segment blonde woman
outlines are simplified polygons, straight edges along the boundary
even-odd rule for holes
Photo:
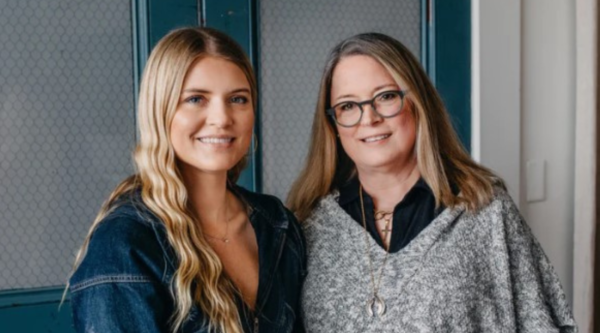
[[[452,128],[441,99],[417,60],[400,42],[382,34],[368,33],[349,38],[334,48],[327,61],[321,83],[307,163],[290,192],[288,204],[302,222],[307,241],[308,271],[301,298],[304,322],[307,332],[576,332],[576,326],[555,272],[507,193],[501,180],[490,171],[474,162],[461,146]]]
[[[242,168],[252,139],[257,91],[255,78],[250,63],[239,46],[225,34],[206,28],[184,28],[170,33],[161,40],[150,55],[141,84],[138,114],[140,140],[135,152],[136,174],[122,182],[113,192],[96,219],[76,259],[75,270],[69,281],[75,326],[77,332],[303,332],[297,311],[301,284],[305,270],[305,249],[297,222],[291,213],[274,197],[252,193],[234,184]]]

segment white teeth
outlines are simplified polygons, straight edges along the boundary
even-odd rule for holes
[[[364,139],[363,140],[363,141],[368,143],[377,141],[382,140],[389,137],[391,135],[387,134],[386,135],[382,135],[371,137]]]
[[[201,142],[211,144],[222,144],[229,143],[233,141],[233,138],[222,138],[208,137],[204,137],[199,139]]]

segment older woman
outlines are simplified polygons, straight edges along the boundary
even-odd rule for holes
[[[440,97],[415,58],[400,42],[382,34],[368,33],[349,38],[335,47],[329,57],[322,78],[307,163],[290,192],[288,204],[303,223],[308,251],[308,274],[303,291],[302,305],[306,329],[312,332],[576,332],[576,326],[555,272],[497,176],[472,160],[462,147],[454,133]]]
[[[76,259],[75,270],[69,281],[75,326],[77,332],[229,332],[303,332],[298,309],[300,290],[305,270],[305,249],[299,226],[291,213],[274,197],[250,192],[233,184],[244,166],[253,131],[257,90],[255,78],[249,61],[238,44],[222,33],[208,28],[183,28],[170,33],[161,40],[150,55],[142,80],[138,116],[140,138],[135,157],[138,172],[117,187],[99,213]]]

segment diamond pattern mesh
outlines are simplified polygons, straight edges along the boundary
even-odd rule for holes
[[[9,0],[2,3],[0,15],[0,150],[0,289],[27,288],[60,285],[65,283],[76,251],[103,201],[118,182],[131,172],[131,150],[135,142],[133,99],[131,15],[129,1],[112,0],[100,1],[55,0],[49,1],[25,0]]]

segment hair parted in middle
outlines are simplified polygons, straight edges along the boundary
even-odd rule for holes
[[[238,44],[228,36],[214,29],[192,27],[174,30],[161,39],[151,53],[145,68],[140,86],[137,121],[140,137],[134,156],[137,173],[120,183],[102,207],[76,257],[75,270],[84,258],[91,235],[96,227],[114,208],[122,195],[140,190],[143,202],[164,224],[169,241],[177,256],[179,265],[176,269],[171,290],[175,301],[176,311],[171,319],[173,332],[179,330],[195,303],[206,314],[209,331],[243,333],[235,298],[236,288],[224,273],[222,264],[216,253],[206,241],[189,204],[188,193],[182,177],[170,136],[171,123],[177,110],[186,76],[193,64],[206,57],[215,57],[229,61],[240,68],[248,81],[254,110],[256,110],[257,94],[256,80],[250,61]],[[245,165],[245,156],[227,174],[228,182],[235,182]]]
[[[311,140],[305,165],[292,187],[288,197],[287,204],[301,222],[308,217],[320,199],[343,185],[356,175],[356,167],[339,142],[335,123],[326,115],[326,110],[331,107],[330,99],[333,73],[341,59],[356,55],[368,56],[374,58],[387,70],[402,89],[407,89],[411,92],[405,97],[415,118],[416,130],[416,141],[414,151],[420,173],[432,190],[438,206],[442,204],[447,207],[453,207],[459,204],[464,204],[468,210],[473,211],[488,203],[492,198],[494,185],[504,186],[502,181],[489,170],[473,161],[460,142],[451,124],[449,116],[438,93],[417,59],[403,44],[391,37],[380,33],[362,33],[344,40],[332,50],[327,60],[322,76],[317,104],[313,119]],[[456,196],[452,190],[453,185],[461,192]],[[407,87],[402,87],[400,81],[406,82]]]

